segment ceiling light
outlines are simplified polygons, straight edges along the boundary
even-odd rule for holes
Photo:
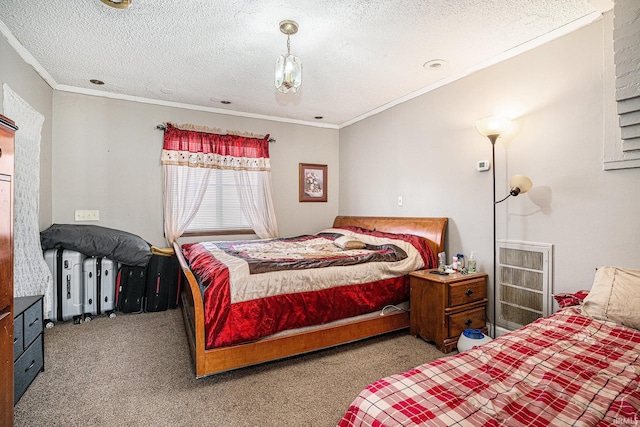
[[[298,29],[298,24],[290,20],[285,20],[280,22],[280,31],[287,35],[287,54],[278,56],[275,69],[275,86],[279,92],[286,93],[291,89],[295,94],[301,86],[301,72],[302,64],[298,57],[290,54],[290,35],[297,33]]]
[[[223,100],[219,101],[223,104],[227,105],[231,104],[231,101],[225,100]]]
[[[318,120],[325,118],[322,116],[315,116],[314,118]]]
[[[423,67],[426,69],[435,70],[443,67],[446,63],[446,61],[439,59],[434,59],[436,60],[431,60],[423,64]]]
[[[96,79],[91,79],[90,82],[96,85],[104,85],[104,82],[100,80]]]
[[[119,9],[126,9],[130,7],[131,5],[132,0],[101,0],[103,3],[111,7]]]

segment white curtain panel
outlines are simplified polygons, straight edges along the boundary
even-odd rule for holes
[[[40,151],[41,133],[44,117],[5,84],[3,84],[3,107],[4,115],[14,121],[19,128],[15,135],[14,209],[14,296],[44,295],[44,313],[51,312],[53,291],[53,281],[51,273],[44,259],[41,246],[39,224],[39,193]]]
[[[262,170],[258,171],[250,170],[235,170],[234,175],[237,185],[242,211],[258,237],[264,239],[278,237],[279,233],[272,197],[272,190],[270,170]],[[252,188],[257,188],[257,194],[253,194]],[[250,184],[258,183],[254,186]]]
[[[212,169],[208,168],[196,168],[185,166],[167,164],[163,164],[164,180],[163,193],[164,223],[166,240],[170,246],[182,235],[195,216],[199,208],[204,197]],[[189,188],[195,188],[198,190],[193,192],[188,191]]]

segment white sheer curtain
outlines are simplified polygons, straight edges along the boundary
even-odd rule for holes
[[[170,246],[177,238],[181,236],[194,217],[203,199],[209,180],[209,176],[212,170],[209,168],[199,168],[184,166],[163,164],[164,176],[163,201],[164,211],[164,228],[166,239]],[[193,193],[187,190],[191,188],[197,188],[197,191]]]
[[[53,279],[44,259],[40,240],[39,219],[40,153],[41,131],[44,121],[44,117],[4,83],[3,88],[3,105],[4,115],[14,121],[19,128],[15,135],[14,194],[14,296],[44,295],[44,310],[45,314],[51,310],[53,294]]]
[[[272,198],[272,192],[268,146],[268,135],[263,138],[257,138],[234,135],[226,135],[182,129],[167,123],[161,162],[163,166],[164,180],[163,196],[165,223],[165,234],[169,245],[182,235],[194,217],[202,201],[209,179],[209,175],[212,169],[235,170],[236,184],[244,215],[254,231],[261,238],[278,237],[279,233]],[[197,182],[197,191],[192,194],[184,189]],[[251,184],[256,184],[257,191],[253,191]]]
[[[258,237],[263,238],[277,237],[279,234],[275,211],[272,200],[272,188],[270,171],[260,171],[234,170],[234,176],[236,181],[243,212]],[[253,190],[254,188],[258,189],[254,194]]]

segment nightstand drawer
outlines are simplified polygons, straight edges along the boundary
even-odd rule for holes
[[[25,311],[23,315],[24,329],[24,345],[27,346],[42,332],[43,328],[42,311],[43,311],[42,302],[42,298]]]
[[[486,317],[485,308],[483,305],[482,307],[454,314],[448,315],[449,333],[449,337],[458,337],[466,328],[481,329],[485,327]]]
[[[24,348],[23,333],[23,316],[22,314],[14,319],[14,362],[22,352]]]
[[[486,281],[484,277],[474,279],[458,283],[451,283],[449,286],[449,302],[448,307],[453,307],[477,301],[486,298]]]
[[[14,370],[14,405],[23,394],[39,372],[43,369],[43,350],[42,335],[40,335],[30,347],[15,361]]]

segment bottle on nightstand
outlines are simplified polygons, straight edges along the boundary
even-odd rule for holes
[[[475,273],[477,270],[475,255],[474,251],[471,251],[468,264],[468,272],[471,273]]]

